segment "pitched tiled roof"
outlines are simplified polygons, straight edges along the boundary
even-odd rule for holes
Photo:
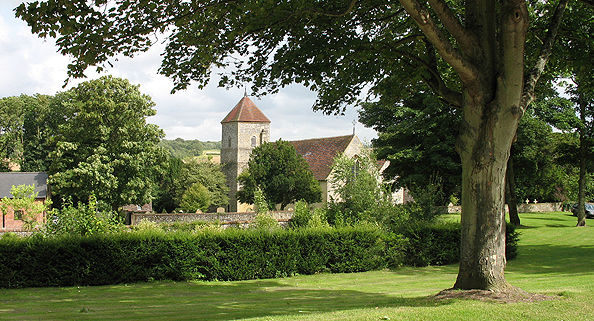
[[[237,104],[221,122],[221,123],[238,122],[263,122],[270,123],[270,121],[258,107],[245,95]]]
[[[35,185],[35,192],[38,192],[38,198],[45,198],[47,195],[47,184],[48,174],[43,172],[5,172],[0,174],[0,198],[6,197],[11,198],[14,196],[10,193],[13,184],[14,186],[25,185]]]
[[[325,180],[329,176],[335,157],[344,152],[354,137],[354,135],[349,135],[343,136],[312,139],[295,141],[291,141],[297,152],[299,154],[307,161],[314,175],[315,179],[320,180]]]

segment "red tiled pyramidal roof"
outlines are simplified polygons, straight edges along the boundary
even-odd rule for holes
[[[270,121],[258,107],[245,95],[237,104],[221,122],[221,123],[238,122],[263,122],[270,123]]]
[[[303,157],[308,163],[313,173],[316,180],[325,180],[330,174],[335,157],[344,152],[351,142],[355,135],[348,135],[346,136],[342,136],[292,141],[291,142],[295,148],[297,153]]]

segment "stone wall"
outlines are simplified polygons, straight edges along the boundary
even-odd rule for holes
[[[233,225],[246,226],[255,221],[256,213],[254,212],[235,212],[233,213],[183,213],[161,214],[139,213],[133,213],[131,216],[131,225],[136,225],[144,219],[152,222],[159,223],[190,222],[196,221],[209,222],[218,222],[225,226]],[[293,215],[293,211],[273,211],[271,213],[272,217],[278,221],[280,225],[286,225]]]
[[[531,203],[525,204],[527,203],[523,203],[518,205],[518,213],[542,212],[546,212],[563,211],[563,203]],[[443,213],[461,213],[461,206],[449,206],[447,207],[443,207]],[[505,210],[507,214],[509,211],[507,205],[505,205]]]

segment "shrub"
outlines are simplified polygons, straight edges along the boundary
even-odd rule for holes
[[[113,212],[98,212],[96,205],[97,203],[95,196],[91,195],[88,205],[80,202],[75,207],[71,199],[65,201],[62,210],[54,209],[48,212],[48,218],[43,231],[46,236],[75,235],[86,236],[96,234],[117,232],[123,230],[124,226],[118,214]]]
[[[435,222],[413,221],[403,230],[403,235],[407,238],[408,242],[404,250],[404,257],[402,261],[406,265],[416,266],[439,265],[453,264],[459,262],[460,258],[460,224],[457,222]],[[519,233],[515,231],[515,227],[511,224],[507,224],[506,233],[506,256],[507,260],[514,259],[517,255],[517,250],[519,238]]]
[[[267,278],[324,272],[352,272],[365,271],[385,267],[388,261],[398,256],[395,240],[383,240],[383,233],[376,228],[361,226],[346,228],[307,228],[292,230],[234,230],[216,231],[204,230],[199,233],[181,232],[166,232],[160,229],[140,229],[126,233],[93,235],[86,237],[68,235],[48,239],[40,236],[23,238],[0,238],[0,287],[68,286],[79,285],[99,285],[167,279],[172,280],[202,279],[207,280],[239,280],[259,278]],[[385,252],[391,243],[390,253]]]

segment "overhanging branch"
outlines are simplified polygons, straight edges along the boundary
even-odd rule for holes
[[[422,32],[426,35],[427,39],[431,42],[439,54],[458,74],[463,84],[472,84],[478,77],[478,73],[475,67],[467,60],[460,53],[450,42],[447,38],[436,25],[429,13],[421,5],[417,0],[399,0],[411,17],[415,20]]]
[[[459,44],[460,49],[463,50],[466,48],[471,48],[472,46],[473,37],[460,22],[458,18],[452,11],[448,5],[442,0],[428,0],[429,3],[439,19],[444,26],[451,34],[456,40]]]
[[[524,110],[535,98],[535,88],[538,80],[542,74],[552,52],[552,48],[556,38],[557,33],[562,21],[563,15],[569,0],[561,0],[557,6],[549,24],[550,26],[543,42],[540,54],[533,67],[524,77],[524,88],[520,107]]]

